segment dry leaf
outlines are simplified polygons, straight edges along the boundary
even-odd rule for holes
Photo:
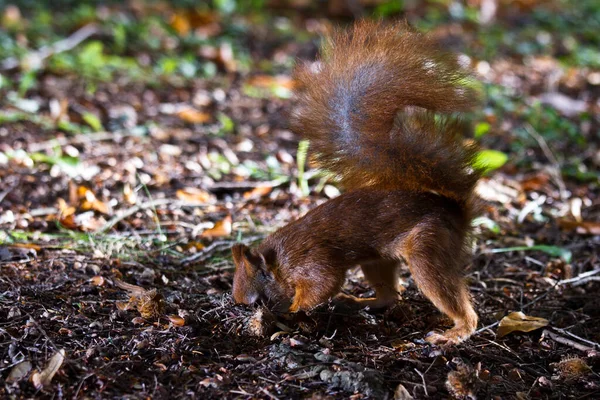
[[[170,26],[181,36],[185,36],[189,33],[191,29],[191,25],[187,15],[185,12],[176,12],[172,17],[170,21]]]
[[[401,352],[409,350],[415,348],[416,346],[413,342],[405,340],[397,339],[396,339],[391,342],[391,346],[395,349]]]
[[[59,221],[62,226],[70,230],[74,230],[78,228],[78,225],[76,221],[75,215],[67,215],[69,216],[59,218]]]
[[[250,199],[256,199],[267,195],[273,190],[273,186],[258,186],[252,190],[244,193],[243,198],[247,200]]]
[[[210,237],[208,238],[229,236],[232,231],[232,218],[228,215],[221,221],[216,222],[213,228],[204,231],[201,236],[204,237]]]
[[[543,318],[528,316],[521,312],[513,312],[503,318],[500,322],[497,332],[497,337],[500,338],[506,336],[506,335],[515,331],[524,332],[530,332],[548,325],[549,321]]]
[[[294,82],[289,76],[281,75],[274,76],[268,75],[256,75],[249,79],[248,79],[247,83],[252,86],[257,87],[267,88],[280,87],[287,89],[292,89],[294,86]]]
[[[127,203],[132,205],[136,204],[137,200],[137,195],[136,193],[127,182],[124,186],[123,190],[123,194],[124,198]]]
[[[394,392],[394,400],[411,400],[415,398],[407,391],[407,390],[402,384],[398,384],[395,391]]]
[[[83,211],[94,210],[104,214],[110,214],[110,207],[105,203],[97,199],[94,193],[89,189],[81,185],[78,189],[78,195],[81,200],[80,209]]]
[[[542,189],[547,187],[550,181],[550,177],[547,173],[543,172],[538,172],[537,174],[531,175],[520,181],[521,186],[524,191],[538,191]]]
[[[17,248],[35,250],[33,251],[37,252],[41,251],[42,247],[40,245],[32,243],[15,243],[8,246],[6,247],[13,248]]]
[[[171,323],[175,326],[176,326],[180,327],[185,325],[185,319],[177,315],[168,315],[167,317]]]
[[[100,276],[96,275],[98,276],[95,276],[90,279],[90,283],[94,286],[103,286],[105,282],[104,277]]]
[[[50,384],[54,376],[58,371],[62,365],[65,359],[65,350],[61,349],[52,356],[44,370],[40,372],[36,371],[32,374],[31,380],[36,389],[40,390],[45,386]]]
[[[192,108],[187,108],[177,112],[177,116],[184,121],[189,123],[198,124],[205,123],[211,120],[211,116],[209,113],[201,112]]]
[[[32,364],[28,361],[22,361],[14,366],[5,381],[6,383],[10,384],[18,382],[25,378],[28,375],[32,368]]]
[[[558,221],[561,229],[569,231],[574,231],[579,234],[584,235],[600,235],[600,222],[588,221],[581,221],[581,222],[565,220],[564,219]]]
[[[57,203],[57,207],[59,211],[59,218],[65,218],[74,214],[76,210],[76,208],[72,206],[69,206],[64,199],[60,198],[58,198]]]
[[[187,203],[198,204],[203,204],[208,203],[212,201],[212,195],[208,192],[200,189],[194,188],[186,188],[177,190],[176,195],[177,198]]]

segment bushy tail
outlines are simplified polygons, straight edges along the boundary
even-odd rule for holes
[[[472,166],[475,150],[462,142],[458,123],[440,114],[467,110],[476,103],[477,97],[467,69],[461,66],[457,56],[441,50],[431,38],[403,27],[385,26],[381,23],[362,21],[346,32],[337,32],[328,38],[321,52],[321,59],[318,63],[300,65],[295,72],[295,78],[298,83],[298,104],[291,116],[292,130],[310,140],[317,162],[338,176],[345,187],[349,189],[368,187],[422,191],[433,191],[461,202],[469,199],[479,174]]]

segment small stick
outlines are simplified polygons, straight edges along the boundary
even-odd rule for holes
[[[426,397],[428,397],[428,394],[427,387],[424,374],[419,371],[418,369],[414,368],[414,369],[419,376],[420,376],[422,380],[422,384],[424,391]]]
[[[179,264],[183,266],[188,265],[194,262],[203,261],[210,257],[214,252],[225,249],[231,246],[236,243],[248,244],[261,239],[263,236],[251,236],[240,241],[228,240],[216,241],[212,243],[201,251],[197,253],[187,257],[181,260]]]
[[[561,172],[560,164],[558,160],[548,145],[546,141],[530,124],[525,124],[525,131],[531,135],[535,139],[545,155],[552,165],[552,169],[550,171],[553,177],[555,182],[559,189],[561,199],[565,199],[568,197],[565,183],[561,176]]]
[[[580,337],[570,332],[563,329],[554,327],[553,329],[561,333],[581,341],[597,348],[598,349],[600,349],[600,344],[591,341]]]
[[[70,36],[51,45],[43,47],[26,55],[23,59],[30,61],[34,64],[39,64],[46,59],[55,54],[67,51],[72,49],[91,36],[99,31],[98,27],[94,24],[89,24],[79,29]],[[10,70],[18,67],[20,63],[19,59],[12,57],[2,62],[0,65],[0,70]]]
[[[582,273],[577,276],[573,278],[562,280],[557,283],[558,286],[568,284],[575,283],[574,287],[575,286],[580,285],[589,281],[590,280],[597,280],[589,278],[594,275],[600,273],[600,269],[595,269],[593,270]]]
[[[124,131],[107,132],[103,131],[84,135],[79,135],[72,137],[64,137],[56,138],[42,142],[36,143],[32,143],[28,145],[28,151],[32,152],[36,152],[53,148],[57,146],[64,146],[70,144],[77,144],[88,143],[107,140],[112,140],[123,137],[136,135],[133,133],[128,133]]]
[[[542,338],[547,337],[557,342],[568,346],[584,352],[589,352],[594,350],[594,348],[578,343],[574,341],[563,336],[557,334],[548,330],[544,330],[542,333]]]
[[[158,199],[139,204],[132,207],[126,210],[122,213],[111,219],[97,232],[100,233],[105,233],[118,223],[139,211],[144,209],[153,208],[156,206],[170,204],[178,201],[171,199]]]

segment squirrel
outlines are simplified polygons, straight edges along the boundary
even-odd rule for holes
[[[455,345],[470,337],[476,329],[478,318],[462,275],[469,258],[471,221],[478,209],[474,188],[482,172],[475,161],[477,146],[461,138],[461,124],[453,114],[471,109],[477,102],[477,93],[470,72],[456,55],[442,50],[433,38],[404,26],[399,28],[379,22],[359,21],[346,31],[338,30],[327,37],[317,62],[299,64],[295,71],[297,103],[290,116],[291,130],[309,140],[317,164],[335,175],[345,190],[343,194],[322,204],[270,235],[255,249],[238,243],[232,247],[234,265],[233,297],[236,303],[251,304],[260,299],[269,301],[290,312],[307,311],[331,299],[373,308],[388,307],[400,299],[399,267],[405,262],[418,288],[441,311],[453,320],[454,326],[442,333],[431,332],[424,338],[432,344]],[[375,298],[358,298],[340,293],[347,270],[360,265],[366,279],[375,291]]]

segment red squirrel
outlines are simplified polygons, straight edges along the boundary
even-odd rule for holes
[[[450,113],[467,110],[478,102],[470,72],[456,56],[441,49],[432,38],[403,26],[399,28],[378,22],[361,21],[346,31],[337,31],[327,37],[318,62],[300,64],[294,72],[298,102],[291,115],[291,130],[310,141],[310,148],[318,165],[336,175],[345,192],[270,235],[255,249],[238,243],[231,248],[235,265],[233,296],[237,303],[251,304],[261,299],[283,306],[290,312],[307,311],[333,298],[375,308],[391,306],[399,299],[399,267],[405,261],[418,288],[441,311],[453,320],[454,327],[442,333],[430,332],[425,339],[434,344],[447,345],[458,344],[473,335],[478,321],[463,275],[464,266],[469,262],[469,238],[477,201],[473,191],[481,173],[475,162],[477,148],[461,139],[461,126]],[[375,298],[360,298],[339,294],[348,269],[359,265],[375,293]]]

